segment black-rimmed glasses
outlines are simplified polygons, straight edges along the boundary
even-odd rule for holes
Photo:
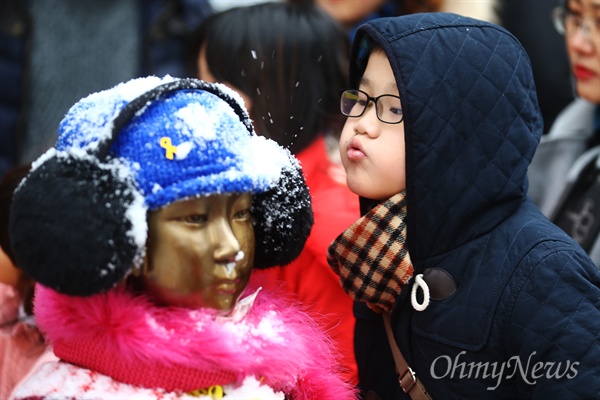
[[[398,96],[387,94],[381,95],[377,97],[372,97],[363,91],[353,89],[341,90],[341,99],[340,106],[342,114],[349,117],[361,117],[371,102],[375,104],[376,115],[380,121],[390,124],[397,124],[403,121],[403,114],[400,99]]]

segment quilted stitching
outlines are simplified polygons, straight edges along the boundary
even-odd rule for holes
[[[408,162],[409,202],[417,219],[409,228],[409,242],[412,256],[416,264],[424,255],[441,254],[484,233],[517,207],[524,194],[526,169],[537,145],[542,127],[528,58],[514,37],[500,28],[485,24],[478,24],[457,16],[448,16],[448,27],[441,28],[426,14],[415,17],[419,20],[409,22],[405,31],[385,21],[377,25],[377,29],[364,29],[380,40],[388,54],[402,54],[402,62],[394,63],[395,57],[388,57],[396,66],[395,71],[405,111],[405,126],[408,141],[412,141],[412,154],[407,154]],[[490,199],[502,204],[512,199],[512,204],[497,215],[487,217],[482,215],[490,205]],[[476,53],[472,42],[478,43]],[[460,144],[456,139],[457,135],[463,140]]]
[[[548,351],[544,356],[559,360],[567,360],[580,363],[577,367],[578,374],[583,374],[592,382],[598,382],[600,378],[597,363],[600,358],[600,350],[598,343],[600,332],[598,321],[593,321],[585,317],[594,315],[600,305],[597,287],[591,283],[600,281],[600,273],[597,269],[591,273],[581,268],[582,262],[581,257],[575,254],[567,258],[560,254],[564,247],[559,241],[546,244],[549,253],[535,268],[516,299],[515,309],[506,343],[507,348],[515,351],[518,345],[523,342],[535,343],[535,348],[524,348],[521,352]],[[567,381],[557,381],[569,398],[576,395],[585,397],[586,390],[567,385]],[[573,341],[573,332],[576,332],[577,340]]]

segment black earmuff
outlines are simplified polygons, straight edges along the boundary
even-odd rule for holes
[[[253,195],[252,214],[254,218],[256,249],[255,253],[254,268],[263,269],[275,266],[284,266],[290,263],[299,256],[311,231],[314,221],[310,195],[299,164],[296,170],[284,170],[278,184],[267,191]]]

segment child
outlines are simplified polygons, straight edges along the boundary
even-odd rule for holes
[[[526,171],[543,130],[529,59],[517,40],[502,27],[449,13],[430,13],[375,20],[361,27],[352,48],[349,89],[341,94],[341,110],[348,118],[341,137],[340,150],[350,189],[360,197],[363,217],[335,240],[329,248],[329,259],[347,292],[357,301],[356,350],[361,391],[385,399],[408,398],[399,386],[383,320],[391,319],[389,339],[398,345],[411,370],[400,370],[404,389],[413,395],[419,390],[414,375],[434,399],[463,398],[595,398],[600,390],[600,338],[600,273],[582,249],[567,235],[547,220],[526,195]]]
[[[264,284],[283,288],[298,298],[313,318],[320,323],[330,336],[340,356],[340,364],[348,371],[345,375],[349,382],[357,383],[357,369],[355,360],[353,334],[355,322],[352,310],[352,300],[345,295],[334,272],[329,267],[326,260],[326,248],[338,234],[352,224],[359,214],[358,198],[347,188],[343,169],[339,161],[338,142],[345,117],[339,113],[339,89],[347,85],[349,45],[342,28],[328,15],[312,4],[295,4],[269,2],[230,10],[210,16],[197,30],[194,59],[198,66],[198,75],[202,80],[220,82],[238,91],[244,99],[258,135],[270,138],[291,151],[300,161],[305,179],[310,191],[314,216],[314,226],[303,250],[295,261],[283,268],[276,268],[260,271]]]
[[[133,80],[84,98],[72,107],[61,123],[57,145],[38,160],[16,192],[11,215],[11,237],[19,263],[38,283],[35,301],[36,320],[61,361],[44,364],[27,381],[13,392],[12,399],[44,398],[111,399],[215,399],[313,399],[354,398],[354,390],[342,381],[325,335],[302,312],[263,290],[251,278],[251,269],[287,264],[299,254],[313,222],[309,196],[297,160],[273,141],[256,136],[239,96],[225,87],[196,80],[148,77]]]

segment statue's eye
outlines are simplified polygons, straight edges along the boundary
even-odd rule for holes
[[[239,220],[247,220],[252,218],[251,214],[250,209],[242,209],[244,210],[237,211],[234,215],[234,219]]]
[[[181,218],[179,219],[183,222],[191,224],[202,224],[207,222],[208,218],[206,214],[191,214],[193,215],[188,215]]]

